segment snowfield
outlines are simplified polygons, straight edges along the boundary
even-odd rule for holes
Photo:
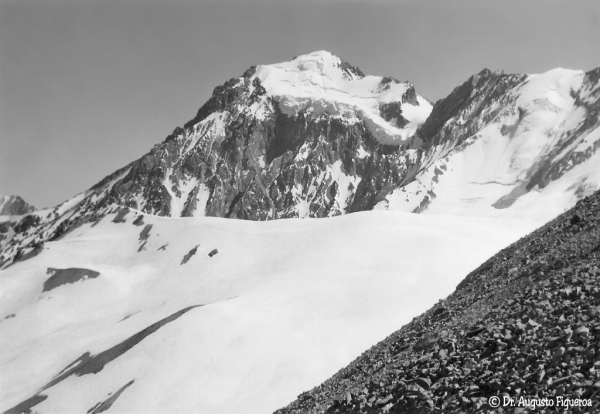
[[[253,222],[215,218],[166,218],[144,215],[132,210],[117,224],[113,213],[94,225],[88,223],[55,242],[50,242],[40,255],[0,271],[0,411],[4,412],[28,400],[32,411],[42,413],[78,413],[109,408],[112,413],[268,413],[285,405],[302,392],[323,381],[381,339],[452,292],[461,279],[488,257],[541,224],[519,220],[416,215],[397,211],[378,211],[325,219],[293,219],[268,222]],[[100,273],[97,277],[87,277],[43,291],[45,281],[62,275],[57,271],[74,268]]]

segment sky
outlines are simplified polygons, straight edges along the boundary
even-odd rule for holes
[[[115,170],[144,155],[176,128],[193,118],[199,107],[209,98],[214,87],[242,74],[251,65],[281,62],[317,50],[328,50],[366,73],[411,81],[419,94],[433,101],[444,97],[473,74],[485,69],[503,69],[508,73],[539,73],[558,67],[589,70],[600,66],[600,0],[482,0],[314,1],[268,0],[249,1],[133,0],[0,0],[0,195],[15,194],[39,208],[53,206],[85,190]]]

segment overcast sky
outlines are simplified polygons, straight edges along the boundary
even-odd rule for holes
[[[178,0],[151,1],[133,0],[106,1],[102,0],[0,0],[0,194],[18,194],[37,207],[52,206],[87,189],[110,173],[145,154],[177,127],[191,119],[217,86],[232,77],[239,76],[251,65],[287,61],[297,55],[325,48],[368,74],[385,75],[413,82],[418,93],[434,101],[447,95],[452,89],[483,68],[502,69],[510,73],[538,73],[557,67],[589,70],[600,66],[600,0],[517,0],[476,0],[354,1],[233,1],[197,2]]]

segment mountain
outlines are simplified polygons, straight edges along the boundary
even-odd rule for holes
[[[500,250],[562,213],[600,187],[598,172],[600,71],[555,70],[539,75],[511,75],[483,70],[434,105],[417,94],[411,83],[370,75],[327,52],[314,52],[283,63],[253,67],[216,89],[194,118],[138,159],[58,206],[20,216],[0,244],[0,337],[11,339],[0,343],[0,412],[78,412],[269,412],[285,405],[303,391],[327,379],[365,350],[452,292],[463,276]]]
[[[419,131],[420,137],[430,146],[423,153],[419,171],[414,180],[391,194],[381,204],[386,208],[409,211],[469,215],[529,217],[546,222],[600,187],[600,103],[600,68],[589,72],[556,69],[540,75],[507,75],[483,71],[453,91],[449,97],[437,103],[430,117]]]
[[[208,216],[260,220],[297,217],[326,217],[374,209],[398,209],[406,211],[532,218],[542,224],[573,205],[577,200],[599,188],[600,178],[597,167],[599,142],[599,69],[588,72],[559,69],[540,75],[511,75],[483,70],[433,106],[417,94],[412,84],[388,77],[366,76],[357,68],[325,51],[299,56],[289,62],[253,67],[217,88],[195,117],[140,159],[106,177],[90,189],[55,207],[24,218],[20,234],[0,242],[0,268],[36,253],[46,241],[54,240],[85,222],[97,220],[120,204],[150,214],[174,217]]]
[[[324,217],[371,209],[384,195],[399,186],[407,172],[416,163],[415,148],[421,144],[414,132],[426,119],[432,108],[430,102],[417,95],[412,84],[387,77],[365,76],[361,71],[327,52],[315,52],[284,63],[249,68],[241,77],[232,79],[214,90],[213,95],[200,109],[194,119],[179,128],[142,158],[115,172],[91,188],[51,210],[40,213],[31,221],[28,244],[18,237],[3,249],[4,263],[11,262],[21,249],[26,254],[47,240],[53,240],[86,220],[94,220],[110,211],[113,204],[134,208],[145,213],[175,217],[208,216],[262,220],[293,217]]]
[[[0,196],[0,216],[4,216],[23,215],[35,211],[35,207],[32,206],[25,202],[21,197],[17,196]]]
[[[364,413],[449,412],[483,412],[492,409],[489,398],[497,396],[502,412],[528,408],[519,399],[547,398],[555,405],[550,411],[598,412],[600,408],[600,384],[598,380],[600,324],[598,316],[600,309],[600,191],[577,203],[574,208],[492,257],[467,276],[453,293],[378,344],[372,347],[326,382],[299,396],[298,400],[276,413]],[[583,400],[583,405],[578,407],[559,405],[558,395],[570,401]],[[505,397],[514,398],[513,406],[506,408]]]

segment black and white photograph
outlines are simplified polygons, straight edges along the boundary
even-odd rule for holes
[[[0,0],[0,414],[209,414],[600,413],[600,0]]]

